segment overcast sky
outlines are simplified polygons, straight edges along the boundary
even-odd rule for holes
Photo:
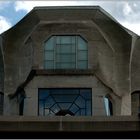
[[[71,0],[65,1],[22,1],[17,1],[12,0],[8,1],[0,1],[0,34],[14,25],[26,15],[33,7],[38,6],[57,6],[74,5],[98,5],[100,6],[109,13],[119,22],[126,27],[136,33],[140,35],[140,1],[138,0],[134,0],[124,1],[122,0],[118,1],[114,0],[110,1],[104,0],[98,0],[98,2],[94,0],[92,1],[79,1],[81,0],[75,1],[69,1]]]

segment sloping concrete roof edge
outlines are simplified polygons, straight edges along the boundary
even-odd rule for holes
[[[13,26],[9,29],[1,34],[2,36],[10,31],[20,24],[32,13],[38,10],[45,10],[43,9],[50,10],[62,10],[66,9],[77,10],[75,9],[79,10],[83,10],[81,9],[86,10],[93,10],[91,9],[95,10],[98,10],[103,13],[106,17],[115,22],[119,26],[125,30],[123,31],[125,31],[129,34],[133,36],[133,35],[136,36],[134,35],[138,36],[138,35],[130,30],[123,26],[112,16],[106,11],[101,7],[99,6],[42,6],[40,7],[35,7],[28,13],[18,22]]]

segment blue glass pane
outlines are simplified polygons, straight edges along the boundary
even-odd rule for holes
[[[53,69],[54,67],[54,61],[45,61],[45,68],[49,69]]]
[[[52,94],[68,94],[66,95],[71,94],[73,94],[76,95],[74,94],[78,95],[79,94],[79,90],[77,89],[66,89],[68,88],[64,89],[66,88],[62,89],[56,89],[58,88],[54,89],[51,89],[50,92]]]
[[[52,98],[53,97],[49,95],[49,96],[50,97],[46,98],[45,103],[45,107],[48,108],[54,105],[55,104],[55,100]]]
[[[74,113],[74,115],[78,115],[76,116],[83,115],[91,115],[91,93],[91,89],[77,89],[79,88],[73,89],[65,89],[62,88],[58,89],[40,89],[39,92],[39,115],[47,115],[51,116],[56,114],[57,113],[61,110],[68,110]],[[90,95],[88,95],[89,93]]]
[[[39,93],[39,99],[46,99],[49,95],[49,91],[47,90],[41,90],[40,88]]]
[[[86,110],[86,115],[91,115],[91,109],[92,109],[91,105],[91,101],[89,99],[86,103],[86,108],[87,112]]]
[[[87,60],[88,58],[87,51],[78,51],[78,60]]]
[[[56,66],[56,68],[61,69],[71,69],[75,68],[75,63],[57,63]]]
[[[63,95],[59,94],[52,94],[52,95],[54,98],[56,102],[73,102],[74,100],[77,96],[78,95],[73,95],[61,94]]]
[[[76,104],[77,105],[81,108],[85,108],[85,101],[80,95],[76,100],[75,102]]]
[[[76,44],[76,36],[71,36],[71,40],[73,40],[71,42],[72,44]]]
[[[45,60],[54,60],[54,52],[52,51],[45,51]]]
[[[80,112],[83,117],[86,113],[85,109],[81,109]]]
[[[75,62],[75,58],[76,60],[75,55],[71,54],[64,54],[62,55],[57,55],[56,57],[56,61],[59,62]]]
[[[56,36],[55,40],[56,38],[56,44],[61,44],[61,36]]]
[[[50,108],[54,113],[56,113],[61,109],[58,104],[56,104]]]
[[[71,36],[61,36],[61,44],[71,44],[72,40]]]
[[[58,103],[61,109],[64,110],[69,110],[69,108],[71,105],[71,103]]]
[[[80,108],[75,104],[73,104],[70,109],[70,111],[74,112],[73,113],[77,112]]]
[[[87,61],[78,61],[77,66],[79,69],[86,69],[87,67]]]
[[[44,102],[40,100],[39,103],[39,115],[43,116],[44,114],[43,115],[44,109]]]
[[[46,115],[50,114],[50,110],[47,108],[45,108],[44,111],[45,115]]]
[[[57,47],[58,51],[56,52],[63,53],[70,53],[68,54],[72,53],[75,53],[76,49],[74,48],[76,47],[70,44],[68,45],[62,45],[59,47]]]
[[[87,42],[83,39],[80,37],[78,37],[78,50],[87,50]]]
[[[44,45],[45,50],[54,50],[54,38],[52,36],[46,43],[45,41],[45,47]]]
[[[76,116],[81,116],[81,114],[80,109],[76,112],[75,113]]]
[[[91,91],[90,89],[81,89],[80,92],[81,96],[86,99],[91,99],[91,93],[90,95]]]

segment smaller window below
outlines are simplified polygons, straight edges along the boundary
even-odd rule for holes
[[[109,98],[105,97],[104,96],[104,101],[106,114],[108,116],[112,116],[113,114],[113,105]]]
[[[4,114],[3,113],[3,107],[4,99],[4,95],[1,91],[0,93],[0,115]]]

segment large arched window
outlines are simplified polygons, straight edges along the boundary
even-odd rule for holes
[[[45,59],[44,65],[45,69],[87,69],[88,67],[88,57],[87,42],[80,36],[71,35],[63,36],[65,35],[58,36],[58,35],[56,36],[51,36],[45,43],[45,47],[44,45],[45,50],[44,61]]]

